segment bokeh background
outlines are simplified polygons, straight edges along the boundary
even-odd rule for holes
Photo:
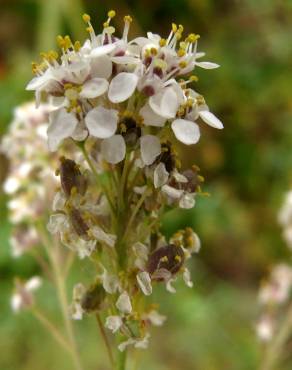
[[[292,2],[280,0],[147,0],[134,1],[68,0],[0,0],[0,136],[5,133],[15,105],[31,99],[32,95],[24,90],[24,86],[31,77],[30,61],[35,59],[39,52],[54,47],[56,34],[70,33],[74,38],[85,39],[84,25],[80,16],[85,11],[91,14],[96,30],[102,24],[108,9],[116,9],[118,14],[115,20],[117,29],[122,29],[122,15],[131,14],[134,19],[130,37],[149,30],[168,36],[171,21],[184,24],[186,31],[200,33],[199,49],[207,52],[207,60],[219,63],[221,68],[213,71],[198,70],[198,89],[206,98],[212,110],[225,123],[225,129],[219,132],[206,126],[202,127],[203,135],[199,144],[182,153],[185,162],[194,161],[201,169],[206,181],[203,189],[212,196],[198,198],[196,207],[190,211],[172,212],[164,221],[164,231],[169,235],[179,227],[192,225],[202,239],[202,251],[192,262],[191,268],[195,283],[193,290],[181,286],[176,296],[157,291],[157,298],[161,303],[160,310],[170,317],[162,329],[154,330],[150,350],[139,355],[139,369],[167,370],[257,370],[262,348],[255,335],[254,326],[258,315],[257,290],[261,280],[276,261],[285,261],[290,257],[281,235],[281,230],[277,223],[277,213],[285,193],[292,185],[292,100],[291,96],[292,22]],[[10,230],[5,205],[5,195],[0,191],[1,220],[0,245],[0,303],[1,307],[0,326],[0,368],[4,370],[26,370],[71,369],[71,362],[27,312],[14,317],[10,311],[9,300],[15,274],[24,278],[38,272],[37,266],[27,257],[16,260],[11,259],[8,239]],[[87,319],[77,325],[78,339],[88,369],[106,369],[103,345],[99,341],[95,323]],[[42,301],[56,320],[60,320],[53,292],[48,288],[39,294]],[[9,165],[7,160],[1,155],[0,181],[4,181]],[[71,281],[79,281],[83,273],[76,268]],[[282,364],[281,369],[292,369],[292,358]]]

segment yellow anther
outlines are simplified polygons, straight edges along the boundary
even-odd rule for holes
[[[197,177],[200,182],[204,182],[205,180],[205,178],[203,176],[199,175]]]
[[[182,37],[182,33],[179,31],[177,31],[175,35],[177,40],[180,40]]]
[[[153,47],[150,49],[151,54],[155,56],[156,54],[157,56],[157,49]]]
[[[159,44],[161,48],[162,47],[165,46],[167,41],[165,40],[167,39],[162,38],[159,40]]]
[[[82,109],[80,105],[76,107],[76,111],[77,113],[81,113],[82,111]]]
[[[186,239],[186,242],[187,246],[192,246],[193,244],[193,240],[192,236],[188,236]]]
[[[73,85],[70,83],[66,83],[65,82],[64,87],[65,90],[73,88]]]
[[[176,254],[175,259],[177,262],[181,262],[182,258],[181,260],[181,256],[177,255]]]
[[[181,34],[182,33],[184,29],[183,25],[179,25],[178,30]]]
[[[193,76],[190,76],[189,80],[191,81],[189,82],[196,82],[200,79],[195,75],[191,75]]]
[[[174,23],[172,23],[172,32],[174,32],[174,34],[177,30],[177,25]]]
[[[109,27],[109,22],[104,22],[103,24],[103,28],[105,28]]]
[[[107,27],[106,28],[106,32],[109,34],[114,34],[115,32],[115,28],[111,26]]]
[[[66,35],[64,38],[64,49],[67,50],[72,46],[72,42],[70,38],[70,36]]]
[[[186,56],[185,55],[186,53],[184,49],[180,49],[177,51],[177,55],[180,57]]]
[[[185,50],[187,47],[187,43],[185,41],[181,41],[183,42],[180,42],[179,46],[180,44],[180,48]]]
[[[191,33],[191,35],[190,33],[186,39],[187,42],[193,43],[197,41],[200,37],[200,35],[197,35],[193,33]]]
[[[74,49],[77,53],[81,48],[81,44],[80,41],[75,41],[74,45]]]
[[[58,35],[56,39],[57,43],[60,48],[63,48],[64,46],[64,38],[60,35]]]
[[[129,15],[128,15],[124,17],[124,22],[126,22],[131,23],[133,20],[131,16]]]
[[[123,123],[121,124],[120,125],[120,130],[123,134],[124,133],[127,131],[127,126]]]
[[[86,28],[86,30],[89,34],[90,33],[94,31],[92,26],[90,26]]]
[[[160,260],[162,262],[168,262],[168,257],[167,256],[163,256]]]
[[[181,68],[185,68],[187,66],[187,62],[186,61],[182,61],[179,63],[179,67]]]
[[[85,13],[84,13],[82,17],[84,22],[88,23],[88,21],[89,23],[91,19],[90,15],[89,15]]]
[[[192,107],[194,103],[194,100],[190,98],[188,98],[186,104],[187,107]]]
[[[108,13],[108,17],[110,18],[114,18],[116,14],[117,13],[113,10],[110,10]]]

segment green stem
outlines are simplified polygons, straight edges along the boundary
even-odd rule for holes
[[[44,314],[35,307],[32,307],[32,312],[35,317],[42,325],[62,347],[72,355],[72,349],[70,345],[55,326],[54,325]]]
[[[262,370],[267,370],[278,369],[277,364],[283,351],[283,347],[288,339],[291,333],[292,325],[292,303],[287,310],[287,314],[278,332],[268,347],[261,367],[259,368]]]
[[[127,351],[126,349],[122,352],[119,351],[118,356],[118,358],[116,370],[126,370],[126,363],[127,355]]]
[[[106,334],[105,329],[104,331],[104,326],[101,319],[99,314],[97,312],[96,317],[100,331],[102,337],[106,347],[108,354],[108,358],[109,356],[110,363],[113,369],[114,369],[114,365],[115,365],[113,356],[110,343]]]

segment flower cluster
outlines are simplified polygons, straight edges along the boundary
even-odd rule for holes
[[[9,131],[3,138],[0,149],[8,157],[10,167],[8,176],[4,184],[4,191],[10,198],[7,204],[9,212],[9,219],[13,226],[13,232],[11,238],[12,253],[14,257],[18,257],[30,248],[39,244],[39,238],[35,226],[36,222],[47,213],[54,195],[54,189],[57,184],[52,167],[57,158],[56,155],[48,153],[46,132],[48,123],[49,105],[43,105],[36,110],[34,103],[30,102],[16,108],[14,112],[14,118],[10,126]]]
[[[81,259],[87,258],[92,262],[94,278],[90,286],[80,283],[75,286],[70,311],[73,318],[80,320],[85,313],[104,316],[105,327],[120,337],[118,348],[123,352],[129,345],[139,348],[146,348],[149,340],[149,325],[162,325],[166,318],[157,312],[156,306],[148,302],[155,285],[164,283],[168,292],[175,293],[174,283],[180,275],[188,286],[192,287],[190,273],[186,265],[189,258],[200,249],[200,240],[190,227],[179,231],[168,240],[160,232],[161,218],[166,211],[175,207],[193,208],[196,195],[201,192],[202,177],[197,166],[183,169],[177,150],[179,142],[189,145],[199,142],[201,121],[218,129],[224,128],[222,122],[210,112],[203,96],[192,87],[198,79],[193,73],[195,67],[210,69],[219,67],[216,63],[198,61],[204,54],[197,51],[198,35],[192,33],[183,38],[183,26],[173,24],[167,38],[148,32],[146,37],[138,37],[128,41],[128,35],[132,17],[124,16],[124,29],[121,37],[116,36],[112,21],[116,12],[109,11],[101,34],[96,35],[91,24],[90,16],[84,15],[89,37],[82,45],[79,41],[73,43],[69,36],[58,36],[57,40],[61,50],[60,56],[54,50],[41,54],[42,63],[33,63],[34,77],[26,89],[35,91],[37,106],[44,98],[50,104],[49,121],[47,132],[49,149],[54,152],[68,142],[75,144],[82,157],[78,162],[69,155],[61,156],[56,174],[59,178],[60,187],[53,200],[53,213],[48,224],[48,230],[66,246],[78,254]]]
[[[270,341],[278,329],[280,322],[280,318],[283,314],[283,311],[289,302],[292,288],[292,265],[285,263],[281,263],[274,267],[268,280],[262,284],[259,293],[259,302],[264,307],[264,311],[257,325],[257,332],[260,339],[264,341]],[[283,236],[289,248],[291,248],[292,212],[292,193],[291,191],[286,194],[285,201],[278,215],[279,222],[283,228]]]

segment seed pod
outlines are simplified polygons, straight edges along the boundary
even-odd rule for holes
[[[88,226],[82,217],[81,213],[76,209],[75,208],[71,208],[69,211],[69,218],[72,226],[74,230],[77,234],[80,237],[85,240],[89,240],[88,232],[89,228]]]
[[[61,158],[60,173],[60,175],[61,185],[64,192],[68,197],[70,196],[73,188],[77,189],[78,193],[82,195],[84,195],[85,191],[86,191],[87,183],[85,178],[81,173],[77,165],[74,161],[65,158]]]
[[[147,264],[147,271],[151,274],[160,269],[164,269],[168,271],[173,275],[177,273],[183,265],[185,257],[184,252],[182,248],[173,244],[169,244],[154,251],[149,257]]]
[[[84,310],[88,312],[97,311],[101,309],[102,308],[102,304],[106,296],[105,291],[102,285],[100,284],[96,284],[98,285],[94,285],[90,288],[87,291],[84,295],[81,302],[81,305]]]

